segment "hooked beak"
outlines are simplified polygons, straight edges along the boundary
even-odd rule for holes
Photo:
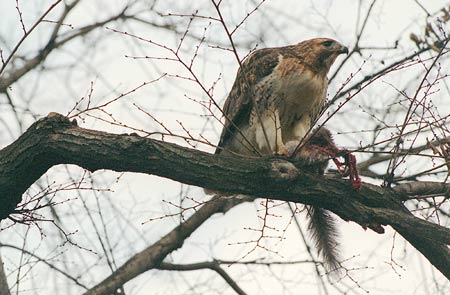
[[[340,54],[345,54],[343,53],[348,54],[349,52],[349,51],[348,47],[342,46],[340,50],[339,51]]]

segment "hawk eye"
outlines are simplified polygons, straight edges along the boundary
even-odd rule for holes
[[[324,41],[322,44],[326,47],[330,47],[332,45],[333,41]]]

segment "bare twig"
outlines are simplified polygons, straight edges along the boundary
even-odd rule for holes
[[[184,271],[191,271],[196,270],[209,269],[214,271],[222,277],[234,291],[238,294],[243,295],[247,294],[240,288],[236,281],[232,279],[222,267],[221,267],[219,262],[214,260],[210,262],[205,262],[190,264],[175,264],[163,262],[156,267],[161,270]]]
[[[34,24],[29,30],[25,32],[25,33],[13,49],[8,57],[5,61],[0,68],[0,76],[18,49],[25,40],[31,33],[42,21],[62,0],[56,0],[44,13]]]

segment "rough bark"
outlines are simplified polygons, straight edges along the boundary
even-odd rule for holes
[[[347,180],[322,177],[305,172],[300,166],[283,159],[270,157],[254,159],[235,156],[218,156],[168,143],[128,134],[113,134],[81,128],[63,116],[54,113],[36,122],[17,140],[9,146],[0,151],[0,218],[4,218],[14,212],[14,208],[21,200],[22,194],[43,174],[51,167],[58,164],[74,164],[92,171],[104,169],[152,174],[212,190],[302,203],[328,209],[346,220],[350,220],[381,233],[384,225],[390,225],[428,258],[446,277],[450,279],[450,252],[447,246],[450,242],[450,230],[414,216],[401,204],[407,197],[388,188],[382,188],[366,183],[358,190],[352,189]]]

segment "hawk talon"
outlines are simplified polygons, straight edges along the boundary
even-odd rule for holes
[[[273,152],[273,155],[278,156],[283,156],[290,157],[291,155],[291,154],[285,146],[284,145],[280,147],[279,146],[278,150]]]

